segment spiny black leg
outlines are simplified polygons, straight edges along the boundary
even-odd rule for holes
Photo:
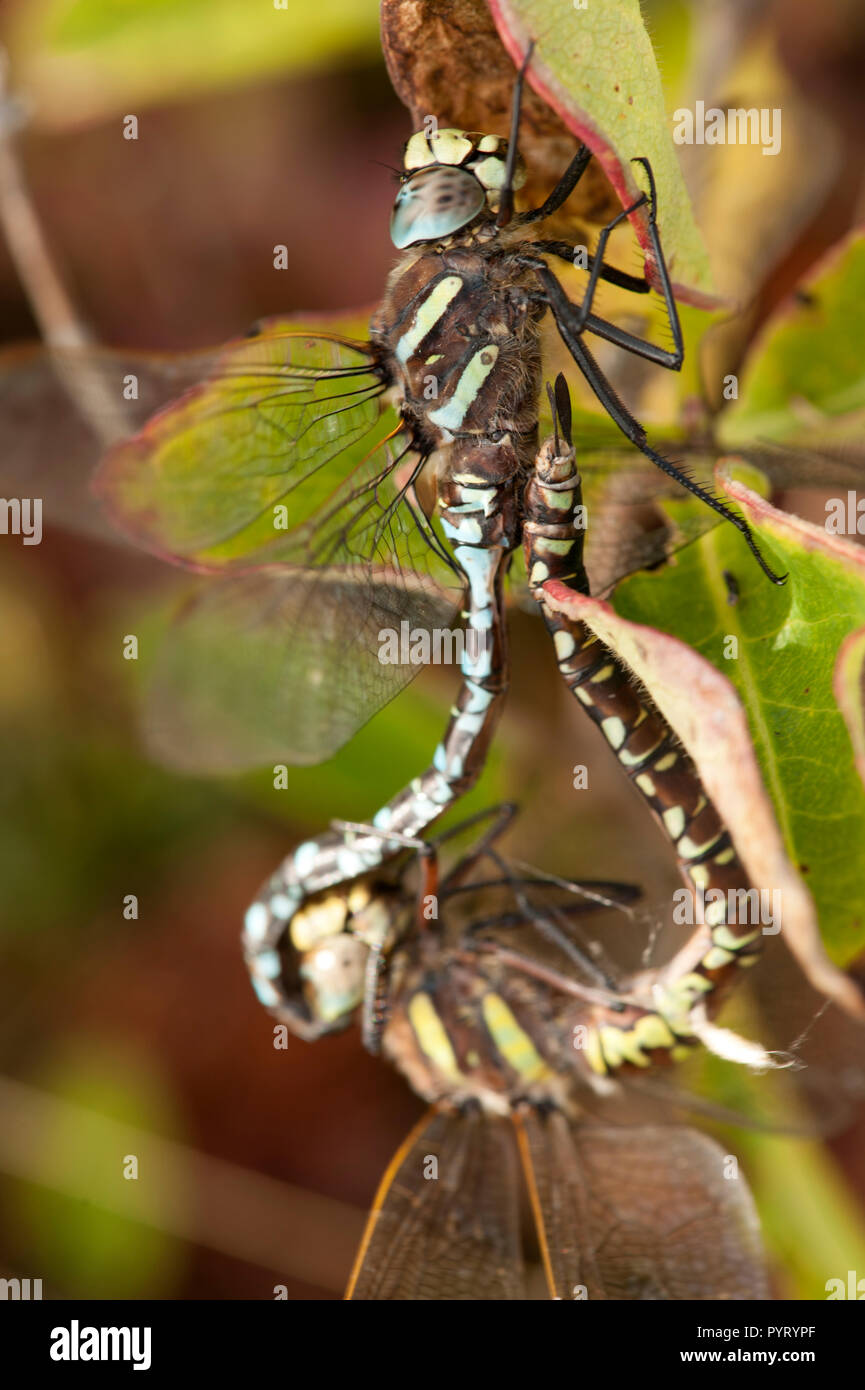
[[[604,262],[607,243],[612,232],[633,212],[646,203],[647,199],[645,193],[630,206],[622,211],[601,229],[590,272],[589,281],[578,315],[581,326],[585,325],[589,315]]]
[[[589,331],[623,349],[670,370],[680,370],[684,356],[684,347],[678,313],[657,226],[657,197],[653,173],[648,159],[640,157],[632,161],[641,163],[645,167],[651,190],[621,213],[601,231],[595,257],[590,259],[590,280],[581,306],[571,306],[571,327],[573,332]],[[648,201],[649,207],[648,225],[650,244],[659,275],[666,313],[674,344],[673,352],[628,332],[590,312],[598,279],[604,279],[636,292],[643,292],[646,282],[603,266],[603,256],[610,233],[630,212]],[[569,260],[572,256],[562,255],[563,243],[538,243],[537,250],[544,251],[546,245],[548,252]],[[523,264],[530,263],[527,256]]]
[[[630,162],[637,162],[643,165],[650,184],[648,228],[650,242],[657,271],[659,277],[668,320],[680,362],[685,354],[677,308],[671,286],[667,264],[660,242],[660,236],[657,226],[657,196],[653,172],[649,160],[644,157],[637,157]]]
[[[787,576],[779,576],[769,567],[757,545],[746,521],[693,479],[676,464],[660,455],[648,444],[645,430],[626,408],[573,327],[574,310],[564,291],[550,271],[545,267],[538,272],[547,292],[547,301],[565,345],[601,404],[626,437],[663,472],[674,479],[718,514],[733,524],[740,533],[765,574],[775,584],[784,584]]]
[[[675,351],[670,351],[626,331],[598,316],[589,314],[584,325],[575,331],[592,333],[637,356],[670,370],[680,370],[683,358],[683,347],[678,345]],[[514,256],[519,265],[535,270],[546,285],[550,283],[556,286],[560,297],[575,316],[579,308],[571,303],[545,263],[529,255],[518,255]],[[676,314],[674,336],[679,333],[678,318]]]
[[[647,203],[649,207],[648,225],[650,244],[660,280],[667,318],[674,341],[674,353],[660,348],[663,359],[659,363],[677,371],[681,366],[685,354],[677,308],[657,226],[657,196],[653,172],[649,161],[644,156],[631,160],[644,166],[650,186],[649,194],[643,194],[628,208],[624,210],[601,230],[586,292],[576,317],[574,327],[588,327],[591,319],[596,327],[589,331],[597,331],[604,322],[591,315],[591,308],[601,270],[598,263],[603,261],[607,242],[613,230],[635,210]],[[636,350],[635,344],[652,347],[643,340],[627,334],[632,340],[632,350]],[[599,332],[599,336],[608,336],[610,341],[617,341],[612,335]],[[626,346],[620,337],[619,346]]]
[[[498,213],[496,219],[496,227],[502,227],[509,223],[513,215],[513,183],[518,155],[518,145],[522,95],[525,77],[535,46],[531,40],[516,78],[513,96],[508,151]]]
[[[586,269],[591,271],[595,263],[595,258],[581,245],[561,240],[539,240],[531,243],[531,249],[536,253],[555,256],[571,265],[574,265],[574,253],[579,250],[586,252]],[[602,280],[637,294],[648,294],[652,288],[645,276],[636,276],[612,266],[602,265],[599,273]]]
[[[581,947],[572,940],[553,920],[559,915],[555,905],[551,905],[549,912],[543,910],[536,904],[531,902],[521,890],[518,880],[511,876],[507,866],[494,851],[489,851],[489,857],[502,871],[503,881],[508,882],[515,901],[523,917],[525,925],[536,931],[541,938],[561,952],[576,968],[593,977],[598,984],[610,984],[604,972]],[[463,936],[464,943],[471,940],[477,930],[477,924],[467,928]]]
[[[516,803],[502,802],[480,811],[436,837],[435,844],[438,849],[450,839],[463,833],[477,823],[488,820],[492,823],[484,833],[451,868],[441,881],[440,896],[444,896],[458,890],[458,885],[462,883],[478,862],[488,854],[491,848],[502,835],[518,813]]]
[[[517,225],[522,226],[540,221],[552,215],[567,199],[579,181],[592,157],[592,151],[583,143],[558,182],[545,201],[539,208],[522,213],[517,220]]]

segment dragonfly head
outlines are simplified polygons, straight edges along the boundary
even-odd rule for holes
[[[430,133],[417,132],[408,140],[403,157],[404,176],[395,201],[391,222],[391,238],[398,249],[429,241],[436,241],[460,231],[484,213],[491,219],[498,211],[500,194],[505,176],[508,142],[498,136],[468,133],[455,129],[437,129]],[[513,187],[521,187],[525,180],[525,168],[518,159]]]
[[[394,903],[387,893],[375,893],[367,883],[360,881],[341,893],[334,893],[313,902],[297,913],[291,925],[290,933],[298,984],[308,1016],[325,1032],[338,1030],[346,1026],[363,1000],[368,956],[372,947],[388,947],[393,944],[395,920]]]

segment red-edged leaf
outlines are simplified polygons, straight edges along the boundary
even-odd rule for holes
[[[704,658],[676,638],[619,617],[607,603],[576,594],[562,584],[551,582],[543,587],[550,607],[588,625],[623,660],[645,686],[695,762],[707,793],[724,819],[753,887],[781,891],[784,936],[812,985],[854,1015],[865,1020],[865,1003],[852,980],[831,962],[823,949],[812,898],[787,856],[771,804],[760,775],[745,713],[732,684]]]

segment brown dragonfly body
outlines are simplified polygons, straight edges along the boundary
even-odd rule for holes
[[[573,929],[584,912],[620,906],[608,896],[622,887],[553,883],[514,873],[491,847],[502,823],[438,885],[434,860],[422,856],[420,889],[407,870],[393,881],[363,884],[306,909],[298,918],[306,949],[284,961],[286,973],[312,1013],[345,1023],[356,1015],[369,962],[385,960],[374,1005],[382,1052],[434,1108],[401,1146],[381,1183],[348,1292],[355,1299],[518,1299],[530,1296],[532,1247],[545,1276],[547,1296],[572,1299],[752,1299],[766,1296],[757,1222],[744,1180],[726,1181],[723,1152],[712,1141],[680,1125],[651,1122],[620,1108],[611,1121],[604,1109],[622,1087],[596,1072],[601,1036],[609,1027],[643,1024],[641,1065],[678,1056],[682,1047],[664,1018],[638,1006],[629,979],[601,988],[586,957],[589,985],[578,982]],[[526,1184],[535,1235],[527,1240],[520,1228],[521,1185]],[[638,981],[646,1001],[661,976]],[[488,860],[496,864],[496,879],[477,874]]]
[[[676,745],[674,735],[624,667],[584,629],[548,614],[542,584],[553,577],[587,592],[573,447],[560,460],[558,439],[537,449],[541,377],[539,324],[549,309],[578,368],[621,430],[639,450],[726,516],[727,510],[648,445],[645,432],[616,396],[582,342],[585,330],[671,369],[682,365],[681,333],[660,243],[651,168],[644,162],[651,188],[628,211],[649,204],[649,232],[674,342],[672,352],[645,342],[590,313],[599,277],[642,294],[649,284],[602,263],[606,237],[626,211],[603,232],[582,306],[570,304],[543,257],[566,254],[565,244],[525,240],[526,229],[565,202],[591,157],[583,146],[543,207],[513,217],[512,199],[519,172],[516,150],[522,71],[515,92],[511,145],[495,137],[450,130],[417,133],[408,141],[391,235],[401,254],[372,325],[369,349],[379,383],[397,402],[404,432],[417,459],[407,492],[431,462],[442,530],[466,583],[466,631],[479,640],[462,661],[463,683],[447,730],[428,769],[376,813],[367,829],[330,832],[289,855],[247,913],[243,944],[261,1002],[307,1037],[318,1037],[322,1023],[300,1014],[282,984],[281,945],[311,897],[372,872],[416,838],[477,781],[509,681],[501,584],[512,550],[524,542],[532,591],[546,616],[567,685],[596,720],[626,771],[673,842],[689,887],[745,888],[745,874],[689,759]],[[712,989],[718,972],[754,957],[759,935],[728,932],[726,905],[708,921],[713,934],[690,974],[691,995],[679,1002],[686,1017],[695,998]],[[757,557],[763,563],[744,521],[732,516]],[[571,414],[563,379],[559,412]],[[605,1061],[614,1068],[623,1058],[612,1053]]]
[[[760,927],[736,918],[748,877],[715,808],[705,794],[695,766],[655,706],[627,670],[583,624],[552,612],[545,604],[543,584],[553,579],[579,592],[588,588],[582,562],[581,491],[570,434],[568,390],[560,379],[554,401],[555,435],[541,445],[521,499],[523,535],[530,583],[553,636],[564,680],[601,730],[631,780],[674,845],[685,883],[707,895],[705,917],[667,968],[633,984],[628,1004],[622,997],[587,1020],[586,1055],[590,1068],[600,1076],[678,1056],[695,1041],[693,1010],[714,1011],[721,991],[758,958],[762,940]],[[346,1023],[345,1011],[314,1006],[298,988],[297,960],[323,941],[326,954],[350,911],[352,883],[364,899],[384,864],[399,857],[478,775],[506,685],[504,631],[492,590],[475,582],[469,619],[494,638],[484,664],[465,672],[461,696],[432,767],[376,815],[371,825],[337,830],[296,850],[271,879],[247,916],[245,942],[247,961],[259,998],[300,1036],[313,1039]],[[459,557],[486,581],[497,585],[508,549],[476,544],[455,547]],[[364,928],[359,938],[383,960],[393,946],[393,924],[380,922],[378,933]],[[364,984],[365,1016],[372,1017],[376,977],[373,971]],[[477,512],[454,513],[460,524]]]

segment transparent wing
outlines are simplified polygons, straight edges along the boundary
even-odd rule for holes
[[[106,517],[89,486],[100,457],[109,444],[134,433],[157,411],[212,371],[216,359],[214,353],[150,354],[94,349],[50,354],[38,344],[5,349],[0,355],[0,476],[6,496],[37,496],[42,499],[44,524],[118,544],[122,538]]]
[[[450,627],[461,596],[461,582],[446,562],[425,479],[410,486],[418,465],[384,400],[385,381],[367,344],[276,319],[256,335],[216,352],[166,356],[105,352],[53,354],[22,349],[0,356],[0,478],[5,496],[41,497],[44,525],[72,528],[103,540],[125,538],[206,577],[186,604],[158,659],[144,724],[151,749],[171,765],[198,772],[235,770],[272,761],[313,762],[329,756],[413,677],[418,667],[378,662],[382,632]],[[610,447],[610,432],[582,425],[581,463],[590,518],[586,564],[596,593],[641,565],[656,563],[715,523],[712,512],[691,502],[635,452]],[[858,458],[850,453],[822,456],[811,447],[805,455],[772,449],[759,458],[777,486],[857,476]],[[114,441],[98,471],[96,491],[113,519],[109,521],[89,483],[105,440]],[[712,459],[693,460],[695,473],[708,479]]]
[[[589,513],[585,563],[595,592],[602,592],[634,570],[657,565],[722,522],[709,508],[687,495],[684,490],[638,458],[620,456],[619,467],[611,468],[610,457],[587,455],[585,491]],[[796,449],[765,443],[736,449],[731,455],[755,467],[765,478],[769,495],[796,510],[796,498],[791,505],[785,495],[795,491],[823,495],[830,490],[861,489],[865,475],[865,450],[851,443],[844,445],[828,440]],[[681,463],[689,474],[710,491],[715,491],[714,468],[724,452],[721,448],[708,449],[673,443],[661,446],[661,452]]]
[[[365,344],[333,335],[308,333],[281,321],[219,352],[160,357],[103,352],[53,355],[24,350],[0,360],[0,467],[7,495],[42,496],[45,520],[105,540],[124,538],[204,576],[163,642],[150,683],[144,716],[146,741],[159,758],[186,771],[224,773],[276,760],[313,763],[331,755],[418,672],[416,665],[379,662],[382,637],[405,621],[412,633],[451,626],[463,584],[446,561],[440,537],[409,486],[417,464],[383,402],[384,383]],[[95,491],[90,483],[103,441],[114,441],[95,474]]]
[[[760,1300],[768,1297],[758,1221],[751,1194],[742,1176],[730,1181],[725,1175],[726,1156],[718,1143],[690,1129],[645,1125],[617,1128],[586,1124],[570,1125],[560,1112],[545,1114],[527,1110],[520,1115],[521,1152],[552,1298],[607,1300]]]
[[[363,584],[343,570],[319,572],[267,567],[247,574],[207,580],[184,606],[160,644],[143,696],[143,734],[148,751],[159,761],[187,773],[230,773],[280,762],[309,765],[329,757],[410,681],[419,667],[380,660],[388,634],[399,634],[403,620],[414,630],[448,627],[453,620],[454,602],[430,592],[419,582],[413,590],[409,574],[390,580],[385,573],[370,575]]]
[[[412,1132],[393,1159],[376,1195],[347,1294],[352,1300],[513,1300],[526,1298],[519,1220],[519,1171],[510,1122],[473,1111],[458,1115],[432,1110]]]
[[[413,463],[399,420],[384,404],[387,381],[368,345],[333,335],[311,333],[269,320],[257,334],[227,345],[205,380],[153,417],[138,434],[111,449],[99,467],[94,486],[118,526],[137,542],[166,557],[197,565],[218,565],[252,559],[309,565],[411,563],[408,540],[418,528],[409,510],[400,511]],[[382,446],[391,437],[393,449]]]

